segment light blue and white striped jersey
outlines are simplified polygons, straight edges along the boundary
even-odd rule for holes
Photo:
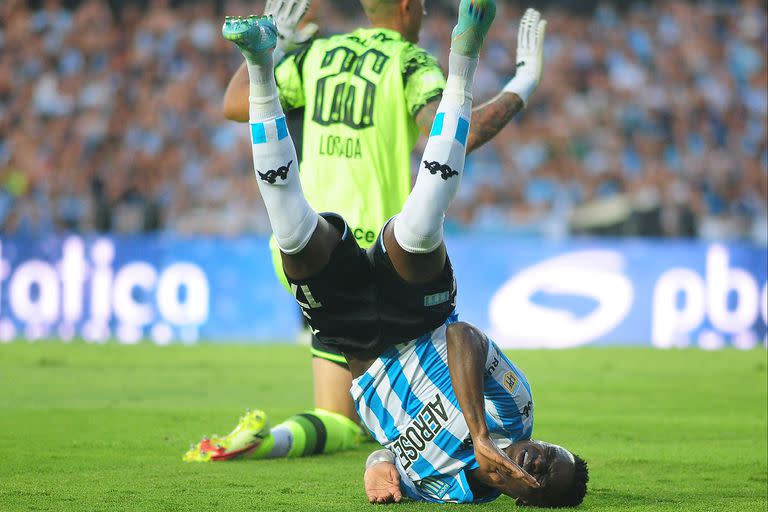
[[[467,481],[467,472],[477,468],[468,428],[453,390],[447,364],[446,327],[458,319],[453,314],[444,325],[418,339],[391,348],[379,357],[364,374],[353,381],[351,393],[360,417],[377,441],[395,454],[403,491],[411,498],[425,501],[465,503],[495,499],[499,494],[476,500]],[[499,447],[505,448],[515,441],[530,438],[533,426],[533,405],[530,388],[524,374],[507,359],[494,343],[489,341],[484,390],[487,423],[492,437]]]

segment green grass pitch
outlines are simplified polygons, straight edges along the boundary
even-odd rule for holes
[[[181,462],[181,454],[204,433],[226,433],[246,406],[265,408],[274,422],[311,406],[310,363],[306,348],[290,346],[201,345],[192,347],[125,346],[47,343],[0,345],[0,510],[156,511],[332,511],[383,510],[367,504],[362,489],[363,462],[373,443],[344,454],[295,460],[251,461],[191,465]],[[764,512],[768,506],[766,351],[659,351],[648,349],[590,348],[560,351],[525,351],[509,353],[530,378],[536,403],[535,437],[561,443],[588,459],[591,470],[590,492],[581,510],[746,511]],[[515,509],[512,500],[503,497],[490,505],[460,506],[461,511],[491,511]],[[405,512],[437,509],[435,505],[409,503],[384,508]]]

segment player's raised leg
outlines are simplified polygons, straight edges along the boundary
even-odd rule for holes
[[[480,51],[489,28],[495,16],[496,6],[494,0],[461,0],[458,21],[453,31],[447,82],[420,165],[416,183],[401,212],[385,229],[384,242],[395,270],[408,282],[429,282],[442,271],[446,256],[443,241],[443,225],[445,214],[457,191],[463,172],[472,105],[472,85]]]
[[[278,98],[278,92],[274,77],[273,52],[277,42],[277,30],[270,16],[255,16],[226,18],[222,31],[224,38],[236,44],[245,57],[250,82],[249,101],[249,118],[254,166],[258,184],[276,241],[281,251],[286,274],[299,279],[315,272],[326,265],[332,251],[340,239],[340,233],[316,213],[307,202],[302,191],[298,171],[298,162],[294,145],[288,131],[284,114]]]

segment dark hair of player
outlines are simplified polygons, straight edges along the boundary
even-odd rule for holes
[[[575,462],[573,478],[569,486],[556,496],[552,496],[543,506],[546,508],[575,507],[581,504],[587,492],[587,485],[589,478],[587,463],[584,459],[575,454],[572,454]]]

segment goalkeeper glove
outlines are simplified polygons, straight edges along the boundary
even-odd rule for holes
[[[547,22],[541,18],[540,12],[529,7],[521,20],[518,35],[517,59],[516,57],[517,73],[503,89],[503,91],[513,93],[519,96],[526,106],[530,97],[538,86],[541,80],[543,64],[543,49]]]
[[[318,26],[313,23],[309,23],[301,29],[297,30],[297,25],[305,14],[310,4],[310,0],[267,0],[264,13],[272,16],[278,30],[278,36],[275,60],[277,62],[287,53],[293,50],[313,37],[318,30]]]

